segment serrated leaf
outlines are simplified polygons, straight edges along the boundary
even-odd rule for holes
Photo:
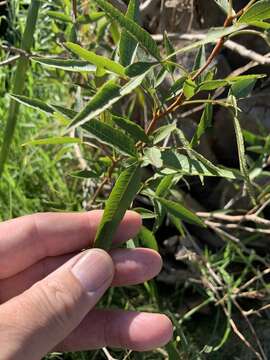
[[[206,132],[207,128],[211,127],[212,123],[213,111],[213,105],[211,104],[206,104],[201,118],[199,124],[193,137],[191,141],[191,146],[193,147],[197,146],[200,142],[200,139],[203,135]]]
[[[119,46],[119,51],[120,63],[125,67],[130,65],[131,64],[135,54],[138,43],[129,33],[124,29],[123,28],[121,35]],[[138,23],[139,19],[139,0],[130,0],[128,7],[128,9],[126,14],[126,18],[127,18],[134,21],[134,22]]]
[[[270,0],[260,0],[262,1],[258,1],[253,5],[246,11],[244,13],[240,18],[237,23],[243,23],[250,24],[257,21],[262,21],[270,18]]]
[[[143,46],[145,50],[155,58],[160,61],[161,59],[160,53],[156,43],[153,39],[150,34],[137,24],[137,23],[130,19],[125,17],[122,13],[110,4],[105,0],[94,0],[105,12],[131,35],[139,42],[141,46]]]
[[[159,250],[157,242],[154,234],[150,230],[143,226],[142,226],[138,235],[139,238],[141,243],[144,247],[157,251]]]
[[[112,118],[113,122],[119,127],[127,132],[135,142],[141,141],[147,144],[151,143],[150,142],[150,139],[145,133],[143,129],[137,124],[129,120],[129,119],[113,115]]]
[[[189,176],[208,176],[221,177],[231,179],[236,179],[236,174],[232,170],[228,169],[224,169],[216,166],[206,159],[201,155],[195,152],[191,149],[189,149],[198,159],[190,157],[184,154],[179,153],[174,150],[166,150],[161,153],[161,160],[163,163],[163,167],[174,170],[173,172]],[[162,170],[163,174],[167,172]]]
[[[62,21],[62,22],[66,22],[71,23],[73,22],[71,17],[68,15],[61,12],[55,11],[47,11],[47,16],[48,14],[51,18]]]
[[[138,62],[128,66],[125,70],[125,74],[129,77],[135,77],[143,74],[150,70],[153,66],[157,65],[159,63],[153,62]]]
[[[177,218],[179,218],[184,221],[186,222],[204,227],[205,226],[202,220],[194,213],[179,203],[169,200],[163,198],[157,197],[158,202],[162,203],[161,204],[167,211],[169,213]]]
[[[81,143],[81,141],[79,138],[65,137],[52,137],[54,138],[39,139],[30,141],[22,145],[22,146],[37,145],[61,145],[68,144]]]
[[[69,42],[65,44],[67,48],[75,54],[82,59],[87,61],[92,64],[93,64],[97,67],[103,68],[109,71],[118,75],[123,76],[125,75],[125,71],[124,67],[120,64],[104,56],[98,55],[91,51],[87,50],[76,44]]]
[[[133,156],[137,155],[135,144],[130,137],[129,137],[121,131],[115,128],[110,125],[96,119],[92,119],[81,127],[94,138],[103,143],[112,147],[116,149],[125,155]]]
[[[37,57],[33,57],[30,59],[40,64],[50,68],[59,69],[72,72],[95,72],[96,70],[96,66],[94,65],[89,64],[89,62],[81,60],[71,59],[55,58]]]
[[[132,166],[121,173],[106,203],[105,208],[101,222],[97,231],[94,246],[100,248],[107,249],[111,248],[112,240],[119,225],[125,214],[126,210],[128,210],[138,191],[140,187],[141,177],[141,170],[140,165],[135,165],[137,166]]]
[[[98,91],[95,96],[91,99],[82,111],[78,113],[71,123],[69,127],[76,127],[81,125],[94,118],[103,112],[126,95],[130,93],[138,87],[142,82],[146,74],[132,80],[123,86],[122,87],[118,85],[112,80],[110,80],[103,85]]]
[[[38,99],[34,99],[26,97],[27,96],[22,96],[14,94],[10,94],[10,97],[20,103],[27,106],[40,111],[44,112],[48,114],[52,114],[54,113],[54,109],[50,106],[42,101]]]

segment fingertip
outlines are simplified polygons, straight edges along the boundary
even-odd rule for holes
[[[127,211],[124,217],[121,222],[114,239],[115,242],[122,242],[135,237],[138,233],[142,225],[142,220],[141,215],[133,211]]]
[[[133,321],[130,325],[129,332],[131,344],[131,348],[136,351],[149,351],[164,346],[172,339],[173,335],[173,326],[171,321],[166,315],[160,314],[141,313],[135,317]]]

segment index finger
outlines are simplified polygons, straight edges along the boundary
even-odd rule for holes
[[[0,279],[9,277],[25,269],[44,258],[66,254],[78,251],[93,245],[93,243],[97,229],[102,217],[103,211],[96,210],[96,211],[81,213],[43,213],[30,215],[5,222],[0,224]],[[119,243],[128,240],[136,235],[141,225],[141,218],[136,212],[128,211],[121,223],[114,239],[114,242]]]

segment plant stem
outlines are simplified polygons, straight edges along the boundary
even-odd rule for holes
[[[20,104],[11,98],[10,104],[6,126],[0,156],[0,176],[3,174],[4,166],[8,156],[11,143],[13,138],[18,116]],[[32,0],[29,8],[24,32],[21,43],[21,49],[29,54],[34,41],[34,34],[36,26],[40,4],[40,0]],[[29,62],[28,57],[22,56],[19,60],[16,70],[13,83],[12,92],[19,95],[22,94],[25,86],[26,75]]]

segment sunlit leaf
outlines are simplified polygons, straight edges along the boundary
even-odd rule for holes
[[[262,1],[258,1],[254,4],[246,11],[244,13],[240,18],[238,21],[240,23],[244,23],[249,24],[253,23],[257,21],[262,21],[270,18],[270,0],[260,0]]]
[[[119,225],[125,214],[126,210],[128,210],[138,191],[139,191],[141,179],[141,169],[139,165],[135,165],[130,167],[121,173],[118,179],[115,184],[113,189],[106,203],[105,208],[101,222],[97,231],[94,246],[100,248],[107,249],[111,248],[112,240]]]
[[[127,132],[132,138],[135,142],[141,141],[147,144],[151,143],[150,142],[150,138],[146,135],[144,131],[140,126],[126,118],[114,115],[113,114],[112,119],[116,125]]]
[[[157,242],[154,234],[148,229],[146,227],[142,226],[138,235],[140,241],[143,246],[154,250],[157,251],[159,250]]]
[[[96,70],[96,66],[94,65],[89,64],[89,62],[81,60],[71,59],[56,58],[36,57],[32,57],[31,59],[38,63],[47,67],[52,68],[59,69],[72,72],[95,72]]]
[[[91,64],[93,64],[97,67],[100,67],[118,75],[123,76],[125,75],[124,68],[122,65],[104,56],[98,55],[91,51],[87,50],[76,44],[69,42],[65,44],[67,48],[75,54],[82,59],[87,61]]]
[[[136,39],[134,39],[134,37],[129,34],[129,32],[124,29],[123,28],[121,35],[119,46],[119,52],[120,62],[123,66],[127,67],[131,64],[135,54],[138,43]],[[126,18],[127,18],[134,21],[134,22],[138,23],[139,19],[139,0],[130,0],[129,2],[128,9],[126,14]]]
[[[30,141],[22,145],[22,146],[39,145],[59,145],[70,144],[81,143],[81,141],[79,138],[65,137],[52,137],[54,138],[39,139]]]
[[[105,0],[94,0],[106,13],[122,27],[127,31],[137,40],[140,45],[144,47],[146,51],[158,60],[162,60],[161,59],[160,53],[156,43],[153,39],[150,34],[137,24],[137,23],[130,19],[125,17],[122,13],[110,4]]]
[[[179,203],[177,203],[173,201],[158,197],[157,199],[161,204],[162,206],[166,208],[167,212],[176,217],[186,222],[204,227],[205,226],[202,220],[194,213]]]
[[[112,126],[101,121],[95,119],[91,119],[90,121],[86,123],[82,126],[84,130],[94,138],[105,144],[110,146],[116,149],[125,155],[133,156],[137,155],[135,144],[130,137],[129,137],[120,130],[116,129]]]

